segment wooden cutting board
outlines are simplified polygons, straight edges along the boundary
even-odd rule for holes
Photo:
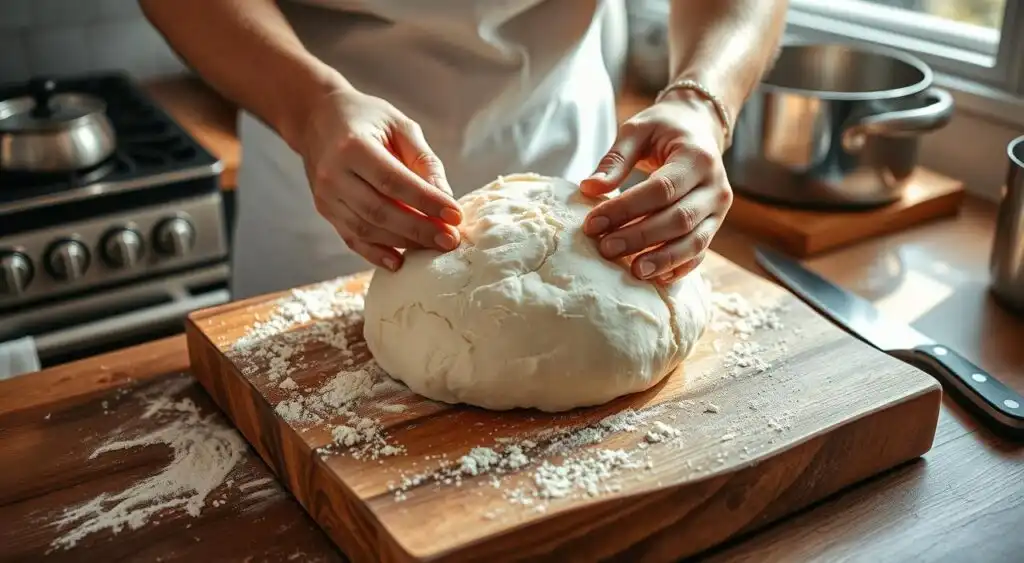
[[[927,375],[846,335],[779,287],[715,255],[708,256],[706,274],[720,298],[735,293],[761,313],[737,324],[736,295],[719,303],[715,321],[685,365],[651,390],[598,407],[553,416],[532,411],[491,412],[421,399],[372,369],[362,338],[358,296],[365,288],[369,275],[223,305],[191,315],[187,327],[193,373],[324,531],[355,561],[595,560],[674,561],[750,532],[872,475],[918,457],[932,447],[942,388]],[[371,441],[348,447],[332,445],[332,428],[341,440],[362,424],[371,429]],[[375,391],[341,407],[356,382]],[[324,306],[325,295],[335,300],[335,312]]]
[[[743,196],[739,188],[726,220],[729,224],[756,235],[762,240],[794,256],[807,257],[882,235],[900,231],[937,219],[954,216],[959,212],[966,193],[963,182],[942,175],[924,168],[917,168],[903,198],[889,205],[871,209],[850,211],[818,211],[793,208],[759,201]]]

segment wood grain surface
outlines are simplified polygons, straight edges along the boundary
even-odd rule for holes
[[[43,561],[309,561],[328,562],[345,560],[255,454],[247,447],[223,482],[214,489],[200,513],[194,517],[179,509],[166,509],[136,528],[126,525],[116,534],[112,528],[100,526],[86,534],[88,526],[101,521],[97,512],[79,521],[60,523],[66,512],[105,497],[113,497],[168,468],[172,449],[162,444],[108,452],[92,457],[94,451],[113,440],[130,439],[166,429],[178,419],[143,416],[153,401],[192,401],[207,419],[200,429],[230,431],[230,425],[195,380],[182,370],[188,368],[184,338],[176,337],[0,382],[0,562]],[[82,535],[71,548],[60,541],[75,537]],[[107,516],[117,503],[104,502]]]
[[[876,209],[846,212],[826,212],[797,209],[762,202],[737,194],[727,217],[729,223],[797,257],[808,257],[882,235],[900,231],[922,223],[955,215],[959,210],[966,194],[963,183],[923,168],[918,168],[911,179],[904,197],[897,202]]]
[[[266,375],[285,336],[309,328],[301,324],[275,335],[263,335],[255,359],[236,354],[235,344],[257,322],[271,322],[285,294],[250,299],[192,314],[186,327],[193,373],[311,515],[349,556],[358,561],[551,560],[599,559],[669,561],[695,554],[735,536],[746,534],[859,481],[920,456],[932,446],[942,393],[929,376],[865,345],[839,330],[781,289],[713,254],[708,260],[708,276],[717,292],[738,292],[759,303],[778,306],[784,328],[757,334],[768,369],[728,369],[722,362],[735,337],[710,330],[686,364],[655,388],[602,406],[553,416],[525,410],[497,413],[427,401],[404,390],[386,400],[405,409],[382,417],[390,441],[405,448],[404,455],[370,460],[320,452],[331,443],[330,429],[346,420],[340,416],[320,422],[288,422],[274,411],[288,396]],[[397,499],[389,486],[437,459],[457,460],[475,446],[496,446],[503,439],[529,439],[544,446],[554,428],[568,431],[590,425],[627,408],[657,411],[656,419],[685,432],[679,444],[655,443],[643,448],[644,431],[613,433],[603,442],[644,454],[648,466],[612,479],[619,488],[599,496],[574,495],[545,502],[543,511],[507,502],[507,490],[530,485],[531,467],[508,472],[498,488],[485,477],[465,475],[453,485],[428,480]],[[339,351],[318,341],[304,344],[288,374],[300,389],[316,389],[345,368]],[[348,341],[343,348],[356,352],[356,364],[370,360],[361,339],[361,322],[341,321]],[[361,293],[368,275],[346,279],[343,291]],[[557,456],[546,457],[539,449],[532,460],[561,463]],[[356,406],[369,412],[380,405]]]

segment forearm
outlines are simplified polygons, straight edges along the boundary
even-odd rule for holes
[[[216,90],[270,126],[291,146],[297,149],[312,105],[330,92],[350,87],[341,75],[320,61],[306,50],[273,0],[140,0],[144,13],[177,53]]]
[[[670,80],[692,79],[702,84],[721,99],[731,116],[735,116],[773,62],[784,30],[788,0],[672,0],[670,20]]]

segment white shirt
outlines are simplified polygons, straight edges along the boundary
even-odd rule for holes
[[[616,125],[613,90],[601,52],[602,0],[292,0],[279,4],[308,50],[344,75],[358,90],[387,100],[422,126],[427,141],[441,159],[456,197],[483,185],[502,174],[530,171],[579,181],[590,174],[614,139]],[[239,298],[288,288],[372,268],[370,264],[349,250],[328,222],[316,213],[301,160],[275,133],[244,111],[238,120],[243,155],[238,177],[238,217],[233,249],[232,295]]]

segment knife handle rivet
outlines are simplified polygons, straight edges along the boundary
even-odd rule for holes
[[[1003,404],[1007,407],[1012,409],[1016,409],[1020,407],[1020,404],[1016,401],[1012,399],[1004,399]]]
[[[983,383],[986,382],[988,378],[983,374],[979,373],[972,373],[971,378],[975,381],[979,383]]]
[[[937,355],[940,356],[944,356],[949,352],[946,348],[939,346],[933,348],[933,352]]]

